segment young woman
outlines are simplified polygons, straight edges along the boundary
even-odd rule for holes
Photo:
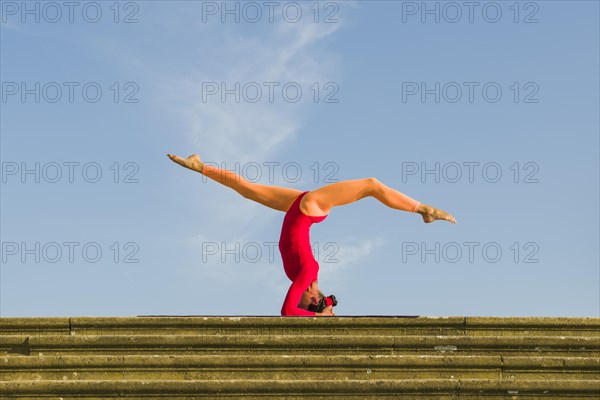
[[[363,198],[371,196],[390,208],[421,214],[424,222],[429,223],[438,220],[445,220],[456,224],[454,217],[444,211],[421,203],[383,184],[375,178],[368,178],[336,182],[311,191],[302,191],[290,188],[266,185],[249,182],[238,174],[209,165],[205,165],[196,153],[185,159],[171,154],[166,154],[170,159],[184,167],[202,174],[234,190],[244,197],[271,208],[285,213],[279,244],[285,273],[292,282],[281,310],[281,315],[296,316],[334,316],[333,306],[337,304],[334,296],[325,297],[318,287],[318,274],[319,266],[313,255],[309,239],[309,231],[311,224],[323,221],[333,207],[350,204]]]

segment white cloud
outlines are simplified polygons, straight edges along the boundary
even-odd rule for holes
[[[307,21],[299,23],[280,23],[269,26],[267,34],[231,33],[227,26],[217,26],[212,33],[219,43],[218,57],[212,59],[209,52],[204,58],[198,71],[188,76],[177,76],[163,86],[170,89],[167,103],[177,105],[172,111],[182,116],[182,124],[191,149],[199,152],[204,161],[223,162],[228,166],[238,161],[243,164],[252,161],[261,162],[269,160],[296,135],[304,120],[306,101],[312,94],[308,88],[315,82],[326,82],[335,79],[337,60],[335,54],[318,49],[318,44],[338,30],[341,24],[317,24]],[[262,218],[274,210],[266,211],[256,204],[249,203],[244,199],[237,201],[224,191],[217,190],[211,193],[211,209],[206,210],[210,217],[205,225],[214,227],[211,231],[217,236],[231,235],[231,231],[240,230],[249,236],[265,225]],[[228,88],[232,88],[239,81],[241,86],[249,82],[256,82],[263,90],[263,97],[256,103],[245,102],[235,103],[232,96],[228,96],[226,102],[222,102],[218,96],[212,96],[204,103],[201,95],[203,82],[225,82]],[[273,103],[266,100],[268,93],[264,82],[278,82],[281,88],[285,83],[295,82],[304,90],[301,102],[293,104],[282,99],[280,91],[275,90],[275,99]]]
[[[197,52],[204,55],[201,61],[197,61],[198,69],[189,76],[175,76],[163,86],[171,89],[166,103],[176,105],[177,109],[171,109],[185,118],[182,122],[187,138],[194,147],[200,149],[210,161],[234,160],[242,162],[266,160],[296,135],[302,123],[306,104],[312,97],[310,86],[315,82],[323,83],[335,79],[338,59],[333,53],[323,51],[317,45],[340,28],[340,24],[315,24],[310,19],[296,23],[285,23],[271,24],[268,31],[253,35],[251,28],[232,24],[247,31],[232,33],[226,23],[214,28],[212,35],[204,34],[215,38],[213,45],[218,44],[219,51],[199,48]],[[204,102],[202,96],[203,84],[212,82],[220,86],[223,82],[229,90],[234,88],[237,81],[242,88],[249,83],[246,99],[256,94],[254,83],[263,91],[260,100],[254,103],[242,99],[236,104],[233,95],[227,95],[226,102],[222,102],[219,94],[209,96]],[[297,103],[287,102],[282,95],[282,87],[289,82],[297,83],[302,90],[301,100]],[[269,82],[274,82],[274,102],[269,102]],[[296,93],[290,88],[291,97]]]
[[[161,58],[158,64],[148,67],[157,95],[157,107],[187,144],[184,156],[197,151],[205,162],[225,163],[228,169],[236,163],[275,161],[286,163],[276,155],[295,138],[308,117],[308,103],[312,101],[311,84],[338,81],[339,57],[327,47],[326,40],[341,28],[341,23],[330,24],[314,23],[308,15],[297,23],[282,22],[263,25],[218,23],[199,27],[189,26],[189,33],[183,36],[176,18],[169,24],[163,24],[165,39],[180,37],[186,44],[177,43],[178,48],[187,48],[187,52],[166,50],[164,57],[174,56],[172,60]],[[201,182],[203,195],[210,196],[210,201],[202,201],[203,233],[190,238],[188,243],[201,253],[202,243],[210,241],[225,242],[230,246],[255,240],[263,229],[278,226],[272,236],[277,241],[283,214],[248,201],[228,189],[215,187],[216,182]],[[277,248],[274,262],[262,261],[255,264],[240,262],[213,260],[196,269],[198,275],[228,282],[261,282],[270,290],[284,293],[287,288],[279,253]],[[224,83],[231,89],[238,81],[241,87],[250,82],[256,82],[262,89],[262,99],[255,103],[243,101],[236,103],[230,94],[223,103],[218,96],[210,96],[206,102],[201,97],[204,82]],[[301,102],[296,103],[286,102],[281,96],[281,87],[288,82],[297,83],[303,90]],[[269,102],[267,82],[276,82],[274,102]],[[286,184],[278,179],[271,184]]]
[[[336,281],[340,280],[345,272],[354,266],[359,265],[369,258],[370,255],[378,248],[382,247],[385,242],[384,238],[380,237],[373,237],[373,238],[361,240],[357,243],[338,243],[339,250],[334,254],[330,252],[333,259],[340,260],[336,262],[326,262],[325,257],[320,257],[320,274],[319,281]]]

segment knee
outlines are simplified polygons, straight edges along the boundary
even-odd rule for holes
[[[382,184],[377,178],[373,177],[368,177],[370,178],[365,178],[366,187],[369,194],[370,195],[374,195],[380,192],[381,188],[382,188]]]

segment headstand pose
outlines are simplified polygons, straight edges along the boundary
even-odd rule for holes
[[[368,178],[336,182],[311,191],[302,191],[294,189],[260,184],[249,182],[232,171],[224,170],[211,165],[205,165],[196,153],[185,159],[168,153],[169,158],[182,166],[202,174],[234,190],[244,197],[271,208],[285,213],[279,244],[279,249],[282,257],[285,273],[292,282],[284,301],[280,315],[295,316],[334,316],[333,306],[337,304],[334,296],[325,297],[318,287],[318,274],[319,266],[313,255],[309,238],[309,229],[312,224],[323,221],[333,207],[349,204],[370,196],[375,198],[390,208],[421,214],[424,222],[429,223],[438,220],[446,220],[456,224],[454,217],[444,211],[421,203],[383,184],[375,178]]]

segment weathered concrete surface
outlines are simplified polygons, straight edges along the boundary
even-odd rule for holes
[[[175,332],[180,335],[185,334],[220,334],[236,332],[242,334],[302,334],[309,332],[313,335],[341,335],[345,333],[370,335],[403,334],[464,334],[475,335],[492,331],[496,336],[517,334],[521,335],[534,334],[569,336],[576,332],[586,332],[590,335],[600,336],[600,318],[534,317],[352,317],[320,318],[266,317],[242,317],[166,316],[162,317],[93,317],[49,318],[0,318],[0,330],[6,334],[14,333],[27,335],[42,334],[101,334],[105,332],[127,334],[155,334]]]
[[[0,318],[0,397],[5,398],[78,398],[95,399],[111,397],[180,399],[229,397],[242,398],[315,398],[342,399],[392,397],[406,399],[553,399],[596,398],[600,391],[600,318],[380,317],[293,318],[271,317],[201,317],[114,317]]]
[[[141,335],[106,334],[102,335],[45,336],[39,335],[27,337],[9,335],[3,336],[0,349],[4,353],[18,353],[30,355],[41,353],[48,355],[69,354],[110,354],[116,352],[123,354],[153,353],[158,354],[207,353],[215,354],[225,351],[229,354],[254,354],[274,352],[295,354],[308,352],[322,354],[334,352],[343,352],[349,354],[429,354],[468,354],[483,355],[493,351],[497,355],[538,355],[543,352],[554,355],[591,356],[600,352],[600,338],[580,336],[526,336],[446,336],[442,335],[370,336],[365,335],[353,336],[346,334],[341,336],[267,335]]]
[[[28,380],[33,378],[47,380],[89,380],[98,378],[115,380],[164,379],[188,379],[198,380],[235,378],[240,379],[294,379],[300,375],[309,380],[320,380],[326,369],[328,379],[501,379],[553,379],[558,372],[563,380],[569,374],[569,379],[592,380],[596,378],[600,369],[600,359],[575,357],[510,357],[488,356],[425,356],[403,355],[372,356],[360,355],[264,355],[260,357],[253,355],[170,355],[165,357],[130,355],[119,356],[109,355],[75,356],[71,355],[51,356],[44,355],[37,357],[0,357],[4,380]]]
[[[104,395],[121,396],[162,393],[171,395],[228,394],[282,395],[317,394],[391,395],[398,394],[462,394],[497,395],[504,396],[513,394],[526,395],[547,395],[551,399],[555,395],[565,394],[597,397],[600,387],[599,381],[541,381],[537,380],[516,382],[493,380],[460,380],[438,379],[410,380],[360,380],[352,381],[330,380],[309,381],[305,380],[218,380],[196,381],[165,380],[157,381],[140,380],[132,381],[47,381],[42,385],[34,381],[19,381],[0,384],[3,393],[8,396],[21,393],[44,395],[48,393],[63,393],[67,395]]]

